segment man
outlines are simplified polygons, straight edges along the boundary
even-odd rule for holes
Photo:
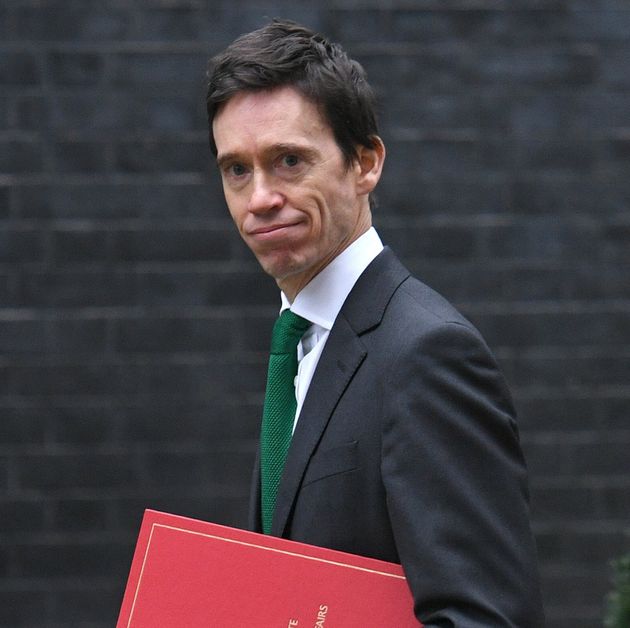
[[[273,395],[268,383],[260,459],[255,466],[250,514],[251,528],[299,541],[401,563],[414,596],[416,617],[428,627],[488,628],[495,627],[541,628],[543,624],[534,548],[528,520],[526,476],[510,396],[490,352],[476,330],[441,297],[412,276],[382,243],[372,226],[370,196],[380,178],[386,151],[377,131],[372,93],[361,67],[338,46],[294,23],[276,21],[239,39],[211,61],[207,102],[211,143],[220,170],[227,204],[242,238],[281,289],[282,308],[308,327],[296,349],[287,350],[288,358],[300,361],[294,388],[291,377],[291,438],[274,488],[265,472],[267,403]]]

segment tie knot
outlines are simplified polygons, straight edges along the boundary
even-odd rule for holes
[[[271,344],[271,353],[277,354],[282,353],[289,353],[295,350],[302,336],[311,324],[311,322],[296,314],[287,308],[282,313],[274,325]]]

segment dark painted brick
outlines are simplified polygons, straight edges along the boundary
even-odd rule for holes
[[[122,261],[198,261],[225,260],[230,258],[232,231],[201,228],[187,229],[151,230],[147,228],[140,230],[118,232],[115,236],[115,258]]]
[[[604,212],[613,214],[626,206],[630,195],[630,187],[623,181],[615,184],[599,181],[592,182],[576,177],[556,177],[552,176],[544,179],[536,178],[516,178],[511,186],[512,208],[515,212],[527,214],[541,213],[558,215],[568,213],[576,213],[600,215]]]
[[[231,344],[232,326],[229,319],[215,318],[190,318],[186,317],[170,318],[152,318],[144,317],[139,320],[117,320],[115,328],[115,349],[122,353],[164,352],[175,353],[183,352],[196,353],[217,351],[229,349]]]
[[[92,228],[62,231],[58,230],[52,233],[52,244],[54,260],[59,265],[74,263],[80,264],[107,261],[110,257],[110,248],[109,244],[110,238],[109,232]]]
[[[244,272],[227,273],[216,278],[213,285],[208,287],[208,302],[215,305],[234,305],[249,300],[260,305],[278,305],[278,296],[276,283],[257,269],[254,273]]]
[[[103,577],[107,576],[124,577],[127,557],[129,552],[129,546],[114,543],[102,544],[91,543],[82,545],[46,544],[20,545],[15,548],[18,558],[17,576],[29,578],[68,578]],[[65,558],[60,561],[60,555]]]
[[[461,135],[457,134],[436,134],[432,137],[421,141],[416,144],[414,165],[417,173],[429,176],[434,174],[438,175],[451,171],[459,172],[460,176],[488,169],[492,170],[498,168],[500,162],[505,162],[505,158],[502,152],[503,148],[497,145],[491,148],[475,135],[467,132]]]
[[[10,29],[10,16],[11,14],[8,7],[0,7],[0,36],[3,41],[8,40],[8,33]]]
[[[103,94],[81,93],[70,96],[63,93],[56,95],[50,102],[50,123],[56,130],[71,129],[85,132],[92,131],[149,130],[158,130],[162,132],[179,132],[195,130],[202,130],[207,123],[203,108],[199,103],[202,89],[190,89],[188,94],[167,92],[162,91],[154,94],[151,89],[139,91],[129,92],[123,88],[112,89]]]
[[[277,305],[279,296],[272,280],[267,280],[258,269],[251,272],[236,271],[210,274],[206,273],[180,272],[165,271],[158,273],[143,273],[138,276],[140,304],[148,306],[165,305],[197,305],[230,306],[241,304],[249,300],[262,305]]]
[[[607,261],[616,262],[623,264],[627,264],[630,260],[629,248],[630,246],[630,222],[625,220],[619,224],[612,224],[605,229],[603,248],[604,248],[603,255]]]
[[[7,354],[32,354],[45,352],[48,346],[47,327],[45,321],[39,320],[0,320],[0,353]]]
[[[615,532],[605,531],[597,532],[598,531],[575,535],[577,547],[567,546],[567,541],[566,536],[564,542],[565,548],[565,552],[574,552],[574,560],[583,564],[598,564],[604,557],[606,565],[620,554],[619,553],[627,546],[627,535],[623,531]]]
[[[455,226],[439,227],[427,226],[413,231],[406,227],[393,229],[381,228],[383,239],[400,255],[407,258],[418,257],[426,259],[436,258],[441,259],[466,259],[476,255],[476,235],[472,229]]]
[[[0,395],[9,395],[10,387],[9,374],[10,376],[11,371],[10,367],[7,366],[0,363]]]
[[[10,567],[9,565],[10,561],[9,552],[4,548],[0,545],[0,577],[4,579],[9,575]]]
[[[6,515],[0,518],[0,538],[5,538],[24,537],[25,535],[42,533],[46,526],[45,504],[42,500],[34,501],[17,500],[13,499],[7,500],[0,498],[0,508]]]
[[[568,447],[555,441],[543,443],[527,443],[523,447],[527,462],[530,475],[532,478],[539,477],[552,477],[565,476],[569,474],[570,460],[571,453]]]
[[[620,164],[627,164],[630,157],[630,133],[625,130],[619,132],[615,132],[612,137],[610,143],[610,158]]]
[[[572,221],[562,221],[553,215],[547,218],[530,219],[518,225],[495,226],[484,230],[484,238],[487,254],[491,257],[513,257],[517,259],[543,259],[550,261],[557,259],[579,259],[580,254],[589,259],[597,259],[598,251],[598,239],[600,230],[598,225],[590,223],[579,225]]]
[[[86,354],[91,356],[102,354],[106,351],[108,342],[107,333],[108,324],[106,320],[100,319],[78,319],[62,318],[58,320],[54,320],[49,323],[49,344],[51,353],[70,354]]]
[[[223,19],[213,19],[210,15],[213,11],[209,8],[204,8],[191,4],[173,5],[166,8],[158,6],[143,6],[139,28],[133,32],[134,38],[146,40],[169,41],[176,41],[196,39],[210,41],[217,41],[213,38],[221,35],[219,25],[225,27]],[[220,8],[215,5],[214,9],[221,12]]]
[[[142,273],[138,278],[139,302],[145,306],[185,306],[206,305],[212,302],[208,299],[207,290],[208,274],[201,272],[192,272],[163,270],[164,272]]]
[[[252,404],[204,403],[187,404],[165,400],[161,403],[145,403],[139,407],[119,408],[115,411],[122,421],[121,439],[126,442],[184,442],[204,443],[215,446],[220,442],[254,442],[258,436],[261,413],[261,406],[257,403]]]
[[[50,491],[77,488],[105,489],[124,488],[134,481],[135,477],[134,465],[129,456],[122,454],[101,454],[94,452],[78,453],[21,455],[17,461],[18,468],[17,477],[20,488],[44,491]]]
[[[630,80],[626,70],[630,61],[630,47],[628,47],[626,39],[625,46],[621,47],[615,47],[607,57],[605,66],[602,69],[603,80],[612,86],[619,87],[627,89],[630,85]]]
[[[42,170],[43,163],[41,154],[42,150],[41,144],[36,141],[24,141],[10,140],[8,141],[0,141],[0,173],[6,173],[13,174],[38,172]]]
[[[566,432],[590,430],[622,429],[627,427],[630,416],[630,400],[621,393],[617,398],[611,394],[598,398],[589,391],[580,395],[568,395],[564,393],[558,393],[553,396],[540,396],[528,397],[516,396],[516,402],[520,412],[520,423],[533,431],[543,431],[551,428]]]
[[[390,114],[390,106],[396,114],[403,112],[413,114],[413,105],[418,106],[420,110],[418,115],[398,119],[397,123],[408,127],[415,126],[423,117],[424,112],[430,111],[437,118],[452,119],[453,110],[457,113],[468,110],[466,106],[451,96],[451,109],[444,112],[438,111],[438,102],[444,102],[448,108],[449,94],[454,95],[460,83],[461,57],[457,48],[450,48],[445,50],[436,50],[426,49],[421,52],[413,51],[405,55],[387,51],[385,53],[365,51],[357,57],[364,67],[381,103],[380,113],[386,120]],[[408,99],[390,97],[393,90],[398,88],[402,84],[418,96],[426,94],[429,99],[428,103],[422,98],[414,98],[411,104]],[[434,99],[430,98],[429,94],[434,94]],[[388,103],[387,107],[382,106],[384,102]]]
[[[101,142],[78,140],[80,141],[67,141],[63,140],[55,143],[53,147],[54,170],[61,172],[78,172],[82,173],[103,172],[107,170],[107,162],[106,145]]]
[[[132,34],[135,39],[165,41],[195,40],[203,42],[210,42],[209,52],[213,53],[228,45],[233,39],[243,33],[261,26],[272,17],[279,16],[300,21],[315,29],[323,28],[322,13],[317,6],[283,0],[242,0],[237,4],[223,0],[209,4],[190,2],[184,2],[170,6],[150,5],[142,5],[140,18],[136,23],[137,29]]]
[[[621,265],[589,261],[583,262],[559,261],[554,264],[545,260],[506,260],[490,264],[487,259],[482,262],[471,260],[449,262],[443,259],[435,261],[412,257],[404,257],[410,268],[422,279],[434,287],[442,290],[446,296],[468,309],[470,303],[556,300],[560,298],[572,300],[624,299],[628,291],[626,272]]]
[[[185,172],[205,172],[209,169],[210,155],[207,139],[201,141],[189,142],[163,141],[125,142],[118,147],[115,158],[115,168],[123,172]]]
[[[539,487],[534,486],[530,488],[533,516],[538,519],[543,519],[548,522],[551,520],[556,521],[564,521],[568,518],[575,521],[595,518],[598,513],[598,490],[574,486],[551,486]]]
[[[546,593],[549,599],[555,604],[564,604],[569,607],[583,604],[585,592],[590,591],[594,599],[603,600],[605,594],[609,589],[609,580],[593,569],[592,565],[574,565],[567,565],[563,570],[550,570],[551,572],[545,580],[546,584]],[[557,540],[566,540],[566,529],[559,529]],[[606,574],[605,568],[602,573]]]
[[[10,211],[10,203],[11,191],[8,186],[0,186],[0,219],[4,219],[8,218]]]
[[[56,4],[52,6],[45,6],[41,7],[31,6],[20,7],[16,12],[18,34],[22,39],[53,41],[75,40],[82,41],[106,40],[123,38],[128,29],[129,17],[125,12],[109,7],[90,4],[86,6],[67,7],[63,5]]]
[[[135,218],[167,218],[171,220],[175,217],[202,217],[227,218],[228,214],[223,202],[220,203],[210,195],[219,192],[218,182],[206,184],[169,184],[158,181],[151,183],[120,184],[116,183],[70,184],[21,186],[16,188],[16,203],[18,211],[23,218],[47,219],[46,218],[93,220],[115,220]]]
[[[483,328],[485,338],[490,345],[496,348],[502,346],[516,346],[520,347],[537,346],[547,347],[560,346],[595,345],[612,348],[630,344],[630,330],[628,326],[630,311],[589,313],[566,311],[554,313],[525,313],[511,312],[499,315],[484,315],[482,321],[477,321]]]
[[[0,130],[8,130],[12,125],[12,112],[11,103],[8,97],[0,96]]]
[[[98,532],[107,530],[110,526],[108,513],[109,509],[108,501],[102,500],[77,499],[61,499],[54,502],[51,528],[55,531],[66,534],[74,532]]]
[[[21,320],[0,320],[0,352],[8,354],[38,354],[42,355],[54,353],[70,354],[83,353],[93,355],[104,351],[106,340],[106,323],[102,320],[73,320],[75,319],[49,321],[41,320]]]
[[[41,589],[36,591],[30,590],[25,590],[17,584],[14,590],[11,588],[0,590],[0,625],[4,628],[26,628],[30,626],[34,626],[46,616],[48,610],[47,593]]]
[[[577,444],[571,449],[570,471],[576,475],[598,476],[603,475],[622,475],[627,477],[630,473],[630,460],[628,456],[628,452],[630,445],[630,437],[627,433],[620,435],[616,440],[596,441],[591,443]]]
[[[379,99],[388,103],[379,116],[382,133],[387,145],[392,145],[391,138],[402,135],[401,128],[413,138],[414,135],[442,132],[477,129],[487,132],[495,131],[503,133],[509,131],[511,102],[503,90],[482,90],[471,88],[466,100],[459,99],[459,90],[444,80],[430,79],[438,84],[433,88],[420,80],[421,84],[416,89],[416,99],[398,99],[387,102],[395,86],[385,83],[376,87]],[[390,163],[398,163],[398,151],[389,151]],[[387,79],[396,82],[396,78],[387,73],[386,63],[382,70]],[[396,173],[396,168],[390,168],[388,164],[385,171]],[[421,154],[414,146],[414,154]],[[448,174],[448,170],[439,174]],[[408,71],[413,72],[413,66]],[[404,76],[401,81],[407,80]]]
[[[596,161],[599,144],[591,140],[573,139],[569,140],[554,138],[523,137],[518,139],[515,146],[515,153],[514,164],[515,168],[550,173],[575,173],[592,174],[595,168]]]
[[[557,84],[568,85],[592,83],[598,75],[599,63],[595,49],[590,47],[570,49],[557,47],[541,46],[542,47],[514,48],[507,50],[503,47],[481,49],[480,57],[469,59],[468,69],[473,82],[502,81],[523,85],[533,82],[548,85]]]
[[[351,10],[340,10],[332,12],[330,37],[345,42],[350,47],[353,42],[360,42],[373,40],[378,35],[379,40],[393,41],[407,40],[407,33],[396,33],[393,23],[393,15],[391,11],[381,10],[363,6],[361,11]],[[434,16],[424,12],[416,12],[411,14],[415,17],[414,23],[416,27],[416,37],[421,32],[423,22],[428,22],[433,16],[436,20],[436,26],[431,32],[431,39],[438,39],[445,36],[444,32],[447,27],[440,15]],[[353,19],[348,19],[351,15]]]
[[[511,381],[517,382],[521,385],[534,386],[558,386],[575,387],[596,386],[600,383],[604,383],[609,386],[623,386],[627,384],[630,373],[630,362],[626,355],[611,356],[591,355],[580,355],[574,356],[569,354],[556,357],[552,356],[533,357],[525,356],[510,358],[505,357],[500,361]]]
[[[50,416],[54,414],[48,408],[3,406],[0,409],[1,418],[0,425],[0,443],[6,446],[33,444],[43,444],[46,440],[50,422]]]
[[[41,79],[40,71],[36,57],[32,52],[11,52],[3,51],[0,55],[0,85],[9,86],[24,86],[35,85],[39,83]]]
[[[239,395],[259,392],[266,368],[265,363],[255,360],[248,360],[245,356],[236,362],[232,359],[219,356],[214,358],[209,358],[202,363],[192,358],[186,362],[181,360],[176,363],[167,363],[153,362],[120,370],[120,379],[124,380],[128,392],[150,394],[158,391],[162,395],[181,395],[187,398],[193,397],[203,400],[221,398],[227,395]],[[99,382],[93,382],[96,386]]]
[[[18,129],[28,131],[40,131],[48,128],[50,120],[49,115],[49,104],[43,96],[39,95],[24,95],[16,99],[14,115],[16,125]]]
[[[166,84],[170,87],[174,84],[183,83],[187,86],[196,83],[200,83],[203,79],[203,74],[201,70],[205,66],[207,59],[207,53],[192,53],[172,51],[167,53],[131,53],[118,56],[113,81],[116,85],[142,85],[146,83],[157,84]]]
[[[622,0],[619,2],[607,1],[598,6],[588,2],[583,6],[579,6],[574,3],[567,5],[568,12],[566,28],[567,34],[580,41],[605,42],[627,42],[627,31],[628,15],[626,3]]]
[[[8,307],[11,307],[16,304],[15,296],[13,288],[13,273],[0,271],[0,301]]]
[[[48,62],[51,76],[53,82],[59,85],[66,86],[92,86],[98,84],[102,79],[104,64],[102,56],[94,53],[60,52],[53,52],[49,54]]]
[[[41,232],[35,231],[15,230],[8,228],[0,231],[0,263],[12,263],[39,262],[43,260],[45,255],[45,234]]]
[[[55,592],[52,609],[48,614],[49,622],[57,622],[54,626],[88,626],[96,628],[100,628],[99,620],[110,619],[101,626],[107,626],[116,625],[117,611],[120,606],[124,591],[124,583],[126,576],[124,568],[131,560],[124,560],[125,555],[124,550],[121,556],[121,563],[119,573],[123,575],[117,579],[113,578],[110,586],[101,585],[90,590],[78,587],[77,590],[66,590]]]
[[[30,307],[77,307],[122,305],[133,303],[136,292],[136,286],[135,277],[130,273],[120,272],[114,273],[102,270],[92,272],[86,271],[71,271],[22,273],[17,290],[19,305]]]
[[[101,405],[77,404],[62,406],[48,405],[47,413],[53,417],[53,427],[51,435],[51,439],[57,443],[64,444],[75,444],[84,446],[93,445],[100,445],[117,440],[121,423],[120,410],[107,404]]]
[[[630,501],[628,498],[630,488],[626,482],[621,482],[619,485],[601,486],[597,492],[596,498],[598,503],[598,516],[604,519],[629,520],[630,516]]]
[[[579,477],[604,478],[608,476],[621,475],[628,476],[630,464],[627,459],[628,438],[621,437],[618,442],[609,439],[585,443],[566,443],[550,440],[544,443],[528,443],[527,448],[528,460],[532,472],[538,475],[547,475],[567,477]]]
[[[143,513],[146,508],[168,512],[180,513],[181,515],[227,525],[239,527],[246,527],[246,492],[234,493],[230,496],[198,490],[192,495],[182,495],[182,487],[174,489],[174,494],[167,494],[163,492],[159,497],[145,491],[143,498],[123,499],[117,500],[120,519],[120,528],[128,531],[131,538],[137,538]],[[253,454],[251,462],[248,468],[251,470],[253,462]]]
[[[185,452],[156,452],[147,456],[146,465],[147,477],[151,485],[156,485],[164,488],[184,486],[204,481],[212,483],[216,486],[227,486],[242,478],[251,468],[251,453],[237,450],[231,452],[229,448],[225,447],[219,451]]]
[[[25,366],[15,366],[8,375],[9,385],[14,394],[26,396],[73,395],[105,395],[123,391],[124,376],[121,369],[111,365],[91,364],[58,364],[52,363],[47,365]]]
[[[266,356],[269,350],[273,325],[278,314],[278,307],[270,307],[263,311],[262,309],[254,315],[241,314],[235,322],[239,332],[241,348],[250,351],[256,351],[261,353]]]
[[[326,15],[319,6],[309,3],[297,3],[290,0],[244,0],[236,6],[233,2],[223,0],[221,6],[222,21],[226,32],[222,34],[217,33],[219,42],[228,34],[236,36],[253,29],[258,28],[268,22],[271,17],[283,16],[287,19],[302,21],[315,29],[322,28]],[[212,33],[218,30],[215,24]],[[210,19],[212,22],[213,11]]]

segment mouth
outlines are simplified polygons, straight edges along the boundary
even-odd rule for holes
[[[251,238],[261,241],[267,241],[281,239],[291,235],[291,232],[301,225],[300,221],[295,222],[287,223],[279,223],[258,227],[247,232],[247,235]]]

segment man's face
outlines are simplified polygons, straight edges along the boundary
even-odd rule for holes
[[[291,86],[264,91],[238,93],[223,106],[213,120],[213,131],[218,153],[217,160],[221,174],[227,205],[241,236],[257,258],[263,269],[272,276],[291,300],[309,281],[354,240],[368,229],[371,223],[368,194],[377,182],[365,181],[365,158],[361,157],[348,168],[329,126],[314,105]]]

